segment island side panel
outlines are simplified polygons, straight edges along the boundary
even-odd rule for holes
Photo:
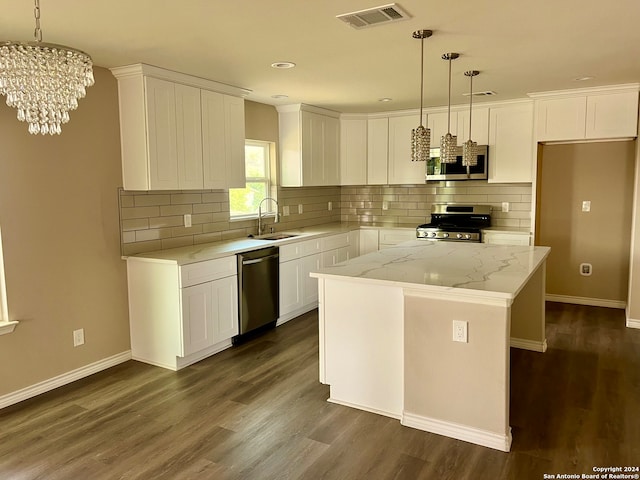
[[[407,294],[404,299],[405,321],[405,384],[403,424],[409,426],[509,452],[511,441],[509,422],[509,365],[510,309],[507,305],[474,303]],[[453,342],[453,320],[468,321],[468,343]]]
[[[547,350],[545,326],[545,262],[543,262],[516,297],[511,307],[511,347],[543,352]]]
[[[321,277],[321,326],[323,333],[320,348],[325,368],[324,382],[330,385],[329,401],[400,419],[403,408],[403,301],[402,290],[397,287],[376,285]]]

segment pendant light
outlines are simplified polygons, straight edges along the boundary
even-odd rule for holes
[[[420,83],[421,87],[420,100],[420,121],[419,125],[416,129],[412,129],[411,136],[411,161],[427,161],[430,156],[430,138],[431,134],[430,129],[423,127],[423,101],[424,79],[424,39],[429,38],[432,34],[432,30],[420,30],[413,32],[412,37],[421,40],[421,62]]]
[[[450,121],[451,99],[451,61],[457,59],[460,55],[457,53],[446,53],[442,55],[442,59],[449,61],[449,78],[448,83],[449,87],[448,100],[448,125],[447,134],[441,137],[440,162],[446,164],[456,163],[457,159],[457,137],[450,133]]]
[[[42,31],[40,25],[40,7],[39,0],[34,0],[35,33],[35,42],[0,41],[0,94],[6,96],[6,105],[16,108],[18,120],[29,123],[28,131],[32,134],[61,134],[61,125],[69,122],[69,111],[77,108],[79,99],[85,96],[86,88],[94,84],[91,56],[81,51],[70,47],[42,42]]]
[[[463,145],[463,152],[462,165],[467,167],[467,175],[469,178],[470,172],[469,167],[477,165],[477,143],[473,141],[471,137],[472,117],[473,82],[473,77],[478,75],[480,72],[476,70],[465,71],[464,75],[470,77],[470,92],[469,96],[470,100],[469,113],[469,138]]]

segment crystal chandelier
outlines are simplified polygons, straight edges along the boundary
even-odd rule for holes
[[[457,53],[446,53],[442,55],[442,59],[449,61],[449,78],[448,85],[449,83],[448,104],[448,127],[446,135],[441,137],[440,162],[446,164],[456,163],[457,159],[457,154],[456,150],[457,146],[457,137],[450,133],[450,121],[451,99],[451,61],[457,59],[460,55]]]
[[[16,108],[18,120],[28,122],[30,134],[61,134],[61,125],[69,122],[69,111],[78,108],[78,99],[86,96],[86,88],[94,84],[91,57],[84,52],[64,46],[42,42],[42,32],[40,26],[40,9],[39,0],[35,0],[34,14],[36,27],[34,32],[35,42],[0,41],[0,94],[4,95],[8,106]]]
[[[469,167],[477,165],[477,143],[471,140],[472,113],[473,83],[473,77],[478,75],[480,72],[476,70],[465,71],[464,75],[470,77],[470,92],[469,96],[470,100],[469,115],[469,138],[463,145],[463,150],[462,165],[467,167],[467,177],[470,173]]]
[[[432,30],[419,30],[412,33],[413,38],[421,40],[421,65],[420,82],[421,86],[420,107],[420,121],[419,125],[416,129],[412,129],[411,136],[411,161],[427,161],[430,156],[430,138],[431,134],[430,129],[424,127],[422,123],[423,121],[423,107],[424,73],[424,39],[429,38],[432,34]]]

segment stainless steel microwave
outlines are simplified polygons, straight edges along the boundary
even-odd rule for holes
[[[488,145],[478,145],[477,150],[477,166],[466,167],[462,165],[462,146],[457,147],[456,159],[456,163],[448,164],[442,164],[440,161],[440,148],[432,148],[430,151],[430,157],[427,162],[426,173],[426,181],[437,180],[465,180],[488,179]]]

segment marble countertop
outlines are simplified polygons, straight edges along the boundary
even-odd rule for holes
[[[311,276],[321,278],[347,278],[351,281],[389,285],[435,291],[453,291],[457,293],[513,300],[536,270],[549,254],[550,247],[513,246],[493,245],[479,243],[435,242],[423,240],[412,240],[389,248],[358,257],[342,263],[313,272]]]
[[[133,260],[175,263],[183,265],[205,261],[272,246],[279,246],[304,240],[346,232],[361,228],[356,224],[331,223],[298,229],[289,230],[262,235],[267,237],[273,235],[286,233],[295,235],[294,237],[278,240],[262,240],[254,238],[242,238],[176,248],[143,253],[128,257]]]

